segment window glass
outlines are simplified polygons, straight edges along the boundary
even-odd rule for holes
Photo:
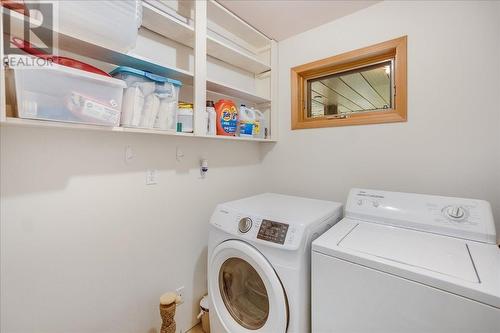
[[[341,117],[349,114],[380,110],[384,111],[393,107],[392,78],[392,59],[384,62],[363,67],[345,72],[338,73],[313,79],[307,81],[307,94],[308,98],[306,112],[306,118],[329,117]]]

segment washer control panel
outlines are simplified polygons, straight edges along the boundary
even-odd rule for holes
[[[261,223],[257,236],[257,238],[263,240],[273,242],[279,244],[284,244],[287,234],[289,226],[288,224],[273,221],[264,219]]]
[[[359,189],[351,189],[346,207],[346,217],[374,223],[386,224],[460,238],[489,243],[496,243],[496,233],[490,204],[484,200],[480,200],[394,192]]]
[[[451,205],[444,207],[442,210],[443,215],[447,218],[458,222],[466,220],[469,214],[467,209],[463,207],[456,205]]]

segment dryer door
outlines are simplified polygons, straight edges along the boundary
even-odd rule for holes
[[[220,244],[214,250],[210,259],[209,276],[209,288],[215,313],[227,332],[236,333],[252,332],[257,333],[286,333],[288,318],[288,310],[286,296],[282,285],[274,269],[263,255],[256,249],[245,242],[234,240],[230,240]]]

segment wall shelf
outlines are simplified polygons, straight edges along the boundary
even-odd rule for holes
[[[152,31],[186,46],[194,48],[195,29],[186,23],[181,21],[173,16],[154,7],[147,3],[143,3],[143,20],[142,25],[146,28]],[[212,57],[216,58],[232,65],[253,73],[258,74],[268,71],[272,68],[267,64],[253,56],[237,49],[212,36],[207,36],[207,54]],[[247,26],[244,22],[240,20],[239,25],[239,30],[246,31],[251,31],[253,37],[259,41],[258,45],[262,44],[265,37],[261,35],[260,38],[255,37],[256,33],[254,29]],[[211,4],[211,8],[218,8],[219,16],[224,16],[218,4]],[[237,20],[233,19],[233,26],[237,25]],[[267,44],[271,41],[267,39]],[[233,17],[227,15],[225,17]]]
[[[251,46],[255,50],[260,50],[269,48],[270,40],[269,38],[237,16],[214,0],[209,0],[207,3],[207,14],[209,21],[217,22],[217,25],[223,27],[224,29],[240,39],[244,39],[247,45]]]
[[[109,127],[96,125],[61,122],[19,118],[11,117],[7,117],[5,121],[0,122],[1,127],[27,127],[50,128],[56,128],[74,130],[82,130],[99,131],[121,133],[127,133],[146,134],[170,136],[185,137],[190,137],[206,139],[241,141],[258,142],[276,142],[276,140],[239,137],[217,136],[202,136],[191,133],[183,133],[150,129],[118,127]]]
[[[237,141],[255,142],[259,142],[270,143],[276,142],[278,141],[270,139],[250,138],[241,137],[223,136],[196,136],[200,138],[201,138],[217,140]]]
[[[271,100],[239,89],[234,87],[230,87],[230,86],[220,82],[214,81],[216,80],[207,79],[207,91],[226,96],[229,96],[237,99],[241,99],[247,101],[260,105],[265,104],[270,104]]]
[[[115,127],[111,127],[87,124],[71,123],[61,122],[46,120],[27,119],[11,117],[7,117],[4,123],[2,121],[2,126],[34,127],[63,128],[61,129],[82,130],[103,131],[112,132],[135,133],[143,133],[174,136],[195,136],[191,133],[181,133],[149,129],[135,128]]]
[[[192,48],[194,44],[194,40],[195,32],[193,27],[186,23],[181,21],[175,17],[145,2],[144,1],[142,6],[143,10],[143,15],[142,26],[163,36],[182,44]]]
[[[143,1],[143,28],[187,46],[194,47],[196,37],[206,40],[206,52],[193,50],[197,59],[206,59],[209,55],[235,67],[228,66],[226,70],[238,72],[241,68],[257,81],[260,73],[270,73],[271,67],[275,68],[277,56],[275,43],[223,8],[217,2],[208,4],[221,20],[227,14],[231,19],[230,25],[242,24],[242,27],[235,27],[235,31],[248,31],[251,36],[248,42],[256,47],[263,46],[267,40],[271,46],[268,51],[271,55],[271,66],[253,56],[248,52],[244,52],[219,39],[206,35],[206,12],[200,21],[200,25],[195,29],[192,25],[192,19],[188,18],[184,21],[174,14],[165,12]],[[59,42],[58,46],[61,50],[82,58],[116,66],[125,66],[132,67],[181,81],[184,85],[193,87],[193,95],[196,94],[194,72],[166,65],[168,61],[162,62],[162,58],[142,50],[137,50],[126,53],[101,45],[78,38],[62,31],[54,31],[33,19],[0,6],[2,14],[10,16],[12,24],[23,26],[27,20],[41,28],[38,32],[42,38],[54,33]],[[94,130],[114,132],[153,134],[160,135],[185,136],[214,139],[242,141],[267,142],[275,142],[277,130],[275,127],[277,114],[276,103],[270,101],[275,99],[275,83],[271,86],[270,94],[264,93],[268,97],[264,97],[258,94],[255,89],[247,90],[237,88],[238,82],[232,84],[224,82],[219,79],[206,79],[206,63],[205,61],[200,81],[206,86],[206,90],[203,94],[210,93],[237,100],[244,101],[270,111],[272,115],[267,118],[272,140],[234,137],[213,136],[205,136],[148,129],[114,127],[114,128],[90,125],[26,119],[7,117],[6,110],[5,92],[2,87],[0,99],[2,109],[0,113],[0,121],[2,126],[20,126]],[[3,69],[0,76],[1,86],[5,87],[5,77]],[[195,98],[195,109],[201,105],[205,106],[204,99],[197,102]],[[197,8],[200,4],[194,0],[192,9]],[[188,88],[186,97],[192,94]],[[202,96],[202,89],[197,95]],[[276,80],[271,77],[271,83]],[[246,82],[245,86],[252,86]],[[147,57],[152,56],[155,60]],[[2,34],[2,38],[7,37]]]
[[[58,40],[58,47],[63,50],[93,59],[119,66],[128,66],[154,73],[159,75],[163,75],[181,81],[186,84],[192,84],[194,74],[184,70],[170,67],[133,53],[125,53],[107,48],[107,47],[85,41],[59,31],[54,31],[45,27],[35,20],[28,18],[16,12],[2,7],[1,10],[11,17],[12,24],[23,24],[26,19],[34,24],[39,25],[43,28],[41,34],[47,34],[56,33]]]
[[[192,85],[193,83],[194,73],[192,72],[162,64],[133,53],[127,54],[122,54],[118,56],[118,61],[117,65],[133,67],[139,69],[149,72],[168,77],[172,79],[178,80],[182,82],[186,85]]]
[[[59,40],[59,47],[62,49],[70,52],[77,53],[82,56],[120,66],[124,66],[133,67],[142,70],[182,81],[183,83],[191,85],[193,81],[193,73],[185,70],[168,66],[131,52],[127,54],[84,41],[58,32]]]
[[[255,74],[260,74],[267,71],[271,70],[271,67],[258,59],[242,52],[222,42],[211,36],[207,36],[207,53],[208,55]]]

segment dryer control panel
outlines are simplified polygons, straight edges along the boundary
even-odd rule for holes
[[[288,224],[264,219],[261,223],[257,236],[258,239],[264,240],[280,244],[284,244],[289,226]]]
[[[295,250],[299,248],[302,239],[305,232],[303,225],[293,225],[280,220],[275,217],[265,217],[252,215],[233,210],[227,207],[219,206],[214,213],[211,220],[211,224],[217,228],[221,229],[228,233],[233,235],[238,238],[246,240],[255,243],[265,244],[266,246],[277,247],[283,249]]]
[[[346,217],[371,222],[386,224],[439,234],[488,243],[496,244],[496,232],[490,204],[485,201],[479,200],[405,193],[360,189],[351,189],[346,207]]]

